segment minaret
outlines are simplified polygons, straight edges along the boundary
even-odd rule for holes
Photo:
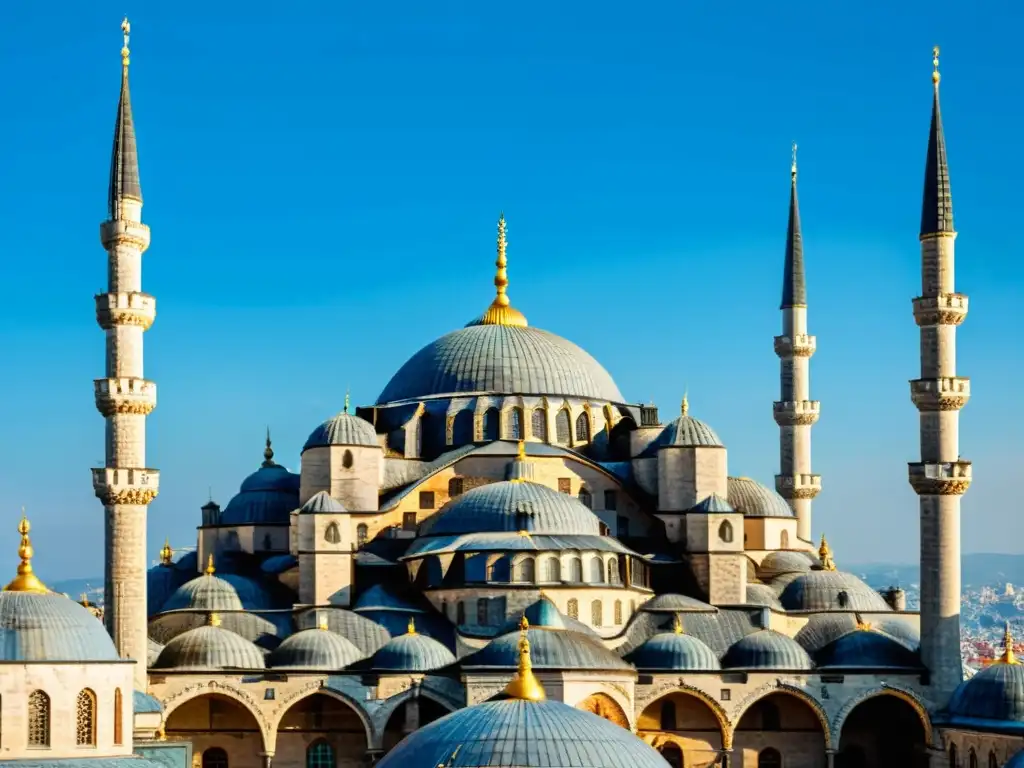
[[[922,295],[913,300],[913,314],[920,331],[920,378],[910,382],[912,400],[919,410],[921,460],[909,465],[909,480],[920,500],[920,626],[922,662],[930,670],[936,705],[941,706],[963,678],[960,648],[960,498],[971,482],[971,463],[961,459],[958,441],[958,414],[969,398],[969,380],[956,375],[955,352],[956,327],[962,323],[968,311],[968,299],[954,289],[954,231],[949,177],[939,101],[938,47],[933,50],[933,103],[926,166],[920,234],[922,257]]]
[[[143,335],[155,319],[155,299],[141,290],[141,256],[150,243],[150,229],[141,222],[142,197],[129,89],[129,21],[122,21],[124,37],[120,94],[114,130],[108,200],[108,219],[100,226],[100,239],[108,254],[108,292],[96,296],[97,321],[106,334],[106,378],[95,380],[96,407],[105,418],[105,467],[92,470],[94,490],[105,507],[105,623],[120,655],[136,661],[135,686],[146,691],[147,631],[147,571],[146,540],[147,506],[157,494],[160,474],[146,467],[145,423],[156,404],[156,386],[143,377]]]
[[[780,385],[780,400],[773,404],[774,418],[780,429],[780,473],[775,477],[777,491],[787,499],[797,518],[797,536],[802,542],[811,543],[811,503],[821,490],[820,476],[811,473],[811,427],[819,419],[820,403],[809,399],[809,360],[816,350],[816,337],[807,334],[807,304],[802,241],[797,192],[797,146],[794,142],[792,149],[791,188],[781,308],[782,314],[782,334],[774,339],[775,351],[781,362]]]

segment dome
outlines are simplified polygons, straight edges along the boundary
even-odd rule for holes
[[[879,632],[864,628],[860,628],[846,634],[831,643],[818,653],[818,666],[822,668],[831,668],[918,669],[921,665],[918,655],[900,642]]]
[[[845,610],[867,612],[891,612],[890,608],[880,594],[854,575],[835,570],[813,570],[792,580],[781,592],[780,601],[786,610],[812,610],[816,611]]]
[[[166,611],[189,609],[197,610],[222,611],[259,610],[270,608],[270,598],[259,584],[245,577],[234,574],[213,575],[208,565],[208,572],[187,582],[177,589],[167,600],[161,610]]]
[[[299,631],[285,639],[268,657],[267,666],[271,668],[301,668],[321,670],[340,670],[365,656],[353,643],[342,636],[325,628],[317,628]]]
[[[242,481],[238,495],[234,496],[220,514],[219,525],[279,524],[289,522],[289,513],[298,506],[300,476],[273,462],[273,452],[268,438],[264,461],[260,468]]]
[[[147,611],[152,616],[159,612],[169,598],[188,578],[186,574],[169,564],[160,563],[150,568],[147,572]]]
[[[381,447],[375,429],[369,422],[355,415],[348,413],[348,407],[347,403],[344,411],[325,421],[312,432],[303,447],[303,452],[312,448],[331,446],[346,446]]]
[[[793,551],[775,551],[770,553],[761,561],[756,570],[759,578],[769,580],[786,573],[808,573],[816,562],[808,553]]]
[[[782,610],[782,606],[774,590],[769,586],[762,584],[747,583],[746,588],[746,603],[750,605],[755,605]]]
[[[378,768],[398,768],[411,765],[424,766],[442,765],[451,768],[562,768],[568,766],[580,768],[667,768],[668,764],[656,751],[628,730],[598,716],[557,701],[532,701],[520,699],[507,699],[482,703],[459,710],[414,732],[382,759]]]
[[[431,637],[417,633],[410,622],[410,632],[391,639],[371,657],[369,666],[372,670],[380,672],[427,672],[445,667],[455,662],[455,657],[447,647]]]
[[[812,660],[803,647],[790,637],[769,629],[762,629],[744,637],[729,648],[722,660],[722,667],[728,669],[810,670],[813,666]]]
[[[948,713],[954,717],[993,721],[1024,721],[1024,664],[997,662],[981,669],[969,679],[961,683],[951,698],[947,707]]]
[[[147,666],[152,668],[164,646],[151,638],[148,638],[147,651]]]
[[[684,396],[681,408],[681,415],[667,425],[662,431],[657,441],[659,447],[723,447],[722,443],[715,431],[707,424],[689,415],[688,399]]]
[[[528,395],[583,398],[622,404],[623,398],[612,378],[596,360],[578,346],[556,335],[536,328],[499,324],[479,324],[456,330],[432,342],[413,355],[396,373],[378,397],[377,404],[450,395],[485,394]]]
[[[673,613],[691,612],[706,613],[717,613],[718,609],[711,605],[692,597],[671,593],[659,595],[644,603],[639,607],[640,611],[652,613],[656,612]]]
[[[630,665],[606,647],[593,636],[569,630],[531,628],[527,632],[531,650],[532,664],[535,669],[584,670],[631,670]],[[519,645],[522,634],[518,629],[502,635],[489,642],[484,648],[462,659],[462,668],[516,669],[519,658]]]
[[[0,596],[0,662],[88,662],[115,661],[119,658],[112,641],[101,622],[85,607],[61,594],[21,591],[1,591]]]
[[[239,635],[217,625],[215,615],[211,615],[212,624],[190,630],[170,640],[160,653],[153,668],[164,670],[260,670],[265,668],[264,654],[258,647]]]
[[[481,486],[465,492],[447,504],[420,527],[420,536],[461,535],[488,532],[516,532],[524,530],[534,534],[567,534],[601,536],[601,521],[590,509],[573,496],[558,492],[546,486],[529,482],[500,481]]]
[[[703,642],[692,635],[674,632],[658,633],[629,654],[626,659],[640,671],[706,671],[721,669],[717,655]]]
[[[738,478],[731,477],[727,479],[727,500],[737,512],[749,517],[795,517],[794,513],[784,498],[775,491],[749,478],[742,477]]]
[[[723,498],[716,493],[712,493],[693,506],[688,512],[700,514],[726,514],[735,513],[736,510]]]
[[[592,628],[581,622],[562,614],[551,600],[546,597],[542,597],[528,606],[525,610],[515,614],[503,625],[498,634],[502,635],[511,632],[519,631],[522,619],[525,615],[531,627],[553,629],[565,629],[596,636]]]

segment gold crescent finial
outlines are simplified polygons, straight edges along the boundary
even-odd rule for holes
[[[517,454],[517,459],[521,461],[527,459],[525,440],[521,439],[518,441]]]
[[[679,614],[676,614],[674,618],[673,630],[675,634],[684,634],[682,622]]]
[[[123,66],[127,68],[129,65],[129,56],[130,52],[129,47],[129,42],[131,26],[127,16],[122,19],[121,28],[123,35],[123,46],[121,50],[122,62]]]
[[[689,408],[688,393],[684,392],[680,408],[682,416],[687,416]]]
[[[31,526],[22,507],[22,517],[17,528],[21,538],[18,553],[21,561],[18,566],[16,577],[5,587],[4,591],[20,592],[49,593],[49,589],[44,585],[34,573],[31,563],[34,552],[29,536]]]
[[[207,621],[208,626],[217,627],[221,626],[221,618],[218,612],[212,612],[208,614]]]
[[[329,630],[329,623],[327,617],[321,616],[319,619],[318,625],[319,629],[325,631]]]
[[[542,686],[533,673],[528,632],[530,627],[529,622],[524,614],[520,622],[520,639],[518,645],[519,657],[517,674],[506,687],[504,693],[510,698],[538,702],[546,699],[546,695]]]
[[[485,325],[501,325],[525,327],[529,324],[523,314],[511,306],[507,293],[507,289],[509,282],[507,272],[507,228],[503,211],[499,218],[497,228],[497,256],[495,264],[497,269],[494,280],[496,291],[496,296],[478,323]]]
[[[1014,640],[1012,634],[1009,620],[1007,620],[1004,627],[1003,654],[999,660],[1001,663],[1015,665],[1020,663],[1016,657],[1014,649]]]
[[[792,144],[792,153],[791,174],[794,180],[797,174],[797,158],[798,144],[794,141]]]
[[[160,551],[160,560],[162,565],[167,566],[172,565],[173,551],[169,543],[169,539],[165,539],[165,542]]]
[[[941,76],[939,70],[939,64],[940,46],[933,46],[933,71],[932,75],[933,83],[937,86],[940,81]]]
[[[205,575],[212,575],[215,573],[214,558],[213,554],[211,552],[208,557],[207,564],[205,570]]]
[[[818,552],[822,570],[835,571],[836,567],[833,558],[831,549],[824,534],[822,534],[821,541]]]
[[[417,634],[414,617],[410,617],[407,627],[407,635],[413,635]]]

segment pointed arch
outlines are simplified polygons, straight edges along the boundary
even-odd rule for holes
[[[840,736],[848,718],[857,707],[870,700],[880,696],[891,696],[901,700],[910,706],[916,714],[924,731],[925,742],[928,746],[933,744],[935,736],[927,710],[923,702],[910,692],[885,684],[876,688],[870,689],[851,699],[842,707],[834,720],[832,730],[836,735]]]
[[[831,724],[821,704],[811,696],[800,689],[784,683],[776,683],[762,686],[749,694],[736,708],[732,717],[734,728],[738,727],[744,716],[755,704],[775,694],[788,695],[804,703],[812,712],[820,724],[823,732],[825,749],[833,749],[833,738]]]
[[[589,443],[591,438],[591,425],[589,412],[585,411],[577,416],[575,427],[575,435],[577,443]]]
[[[30,694],[28,700],[28,727],[27,742],[29,747],[49,747],[51,739],[51,704],[50,697],[44,691],[36,689]]]
[[[301,692],[297,695],[285,700],[276,715],[271,732],[277,734],[278,741],[290,731],[298,733],[298,729],[305,723],[322,723],[315,728],[324,731],[344,730],[344,721],[349,714],[362,725],[362,735],[365,740],[364,750],[375,743],[375,730],[370,718],[354,699],[335,689],[317,685]]]
[[[229,768],[229,759],[227,753],[223,748],[217,747],[210,747],[202,752],[201,763],[202,768]]]
[[[558,412],[556,416],[556,429],[555,442],[560,445],[571,445],[570,413],[567,407],[563,407]]]
[[[331,521],[325,529],[324,538],[327,543],[334,544],[339,544],[341,540],[340,530],[337,522]]]
[[[721,743],[721,748],[727,751],[732,750],[732,739],[733,727],[729,717],[718,701],[707,693],[695,687],[683,684],[676,684],[662,689],[644,703],[637,724],[637,731],[673,731],[678,729],[678,716],[681,705],[691,704],[697,707],[696,712],[706,713],[708,723],[713,725],[713,729]],[[717,745],[711,744],[712,750],[717,749]]]
[[[113,713],[114,735],[114,745],[123,745],[123,700],[122,693],[120,688],[115,688],[114,697],[114,709]]]
[[[512,408],[509,414],[508,427],[508,439],[517,440],[525,439],[523,419],[523,409],[517,406]]]
[[[597,692],[588,696],[579,703],[575,708],[594,714],[627,730],[632,729],[625,711],[616,700],[606,693]]]
[[[491,442],[499,439],[500,435],[500,412],[498,408],[494,407],[490,407],[483,413],[481,421],[481,437],[484,442]]]
[[[547,410],[543,407],[539,407],[532,410],[531,421],[531,437],[536,440],[543,442],[548,442],[547,417]]]

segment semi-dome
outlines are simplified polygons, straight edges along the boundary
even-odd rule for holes
[[[794,513],[784,498],[775,491],[747,477],[728,477],[727,482],[727,499],[734,509],[748,517],[795,517]]]
[[[916,669],[922,667],[918,655],[900,642],[868,627],[862,626],[837,639],[821,650],[817,657],[819,667],[825,668]]]
[[[771,552],[761,561],[756,570],[759,578],[766,580],[772,579],[782,574],[793,573],[808,573],[817,562],[806,552],[784,550]]]
[[[303,447],[303,452],[312,448],[331,446],[347,446],[380,447],[376,431],[370,423],[358,416],[349,413],[348,395],[346,401],[344,411],[320,424],[309,436]]]
[[[692,597],[673,593],[666,593],[655,597],[642,604],[639,609],[643,612],[656,613],[718,613],[718,608]]]
[[[630,665],[606,647],[592,635],[569,630],[535,628],[531,627],[527,632],[534,668],[568,670],[631,670]],[[519,629],[497,637],[480,650],[462,659],[462,668],[483,669],[513,669],[517,666],[519,655],[519,645],[522,634]]]
[[[321,627],[299,631],[285,639],[267,658],[267,667],[274,668],[332,670],[339,670],[363,658],[364,654],[354,644],[344,637],[326,628],[326,621]]]
[[[257,583],[245,577],[235,574],[223,574],[215,575],[211,556],[205,573],[187,582],[177,589],[165,602],[161,610],[166,611],[190,609],[195,610],[221,611],[262,610],[270,607],[270,599],[265,590]]]
[[[416,632],[414,623],[410,620],[408,633],[391,639],[370,658],[369,666],[373,671],[384,672],[427,672],[445,667],[455,662],[455,656],[445,645],[430,637]]]
[[[801,645],[791,638],[773,630],[763,629],[746,636],[731,646],[722,659],[722,667],[727,669],[809,670],[814,666],[811,658]]]
[[[300,476],[273,461],[274,455],[268,435],[263,462],[259,469],[244,479],[237,494],[232,498],[220,514],[219,525],[281,524],[289,522],[289,513],[298,506]]]
[[[627,660],[639,670],[665,672],[700,671],[719,670],[720,666],[719,660],[710,647],[696,637],[678,631],[658,633],[626,656]]]
[[[219,626],[219,619],[216,614],[211,614],[208,625],[189,630],[171,639],[160,653],[153,668],[164,670],[260,670],[265,668],[264,654],[257,646],[239,635]]]
[[[888,612],[892,610],[882,596],[855,575],[835,570],[812,570],[793,579],[781,592],[780,601],[786,610],[796,611],[801,610],[823,611],[832,610],[844,610],[866,612]]]
[[[714,430],[704,422],[689,415],[688,399],[684,396],[681,406],[681,415],[664,427],[657,440],[658,447],[720,447],[724,445]]]

